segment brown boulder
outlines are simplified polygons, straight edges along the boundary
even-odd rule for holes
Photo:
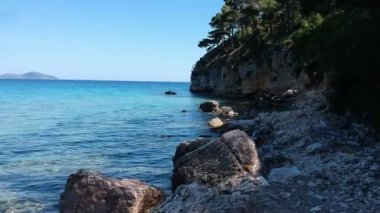
[[[255,175],[259,172],[261,165],[258,156],[255,143],[251,140],[247,134],[239,130],[235,130],[224,134],[221,138],[208,141],[207,140],[201,141],[189,142],[185,144],[180,144],[177,148],[176,154],[173,160],[174,168],[172,179],[172,184],[174,189],[180,185],[195,182],[211,185],[216,185],[229,179],[236,177],[250,175]]]
[[[60,203],[60,210],[62,213],[81,212],[99,212],[97,213],[108,212],[143,213],[152,212],[153,208],[159,205],[164,200],[165,196],[163,191],[155,187],[146,184],[137,180],[118,180],[105,177],[98,173],[81,170],[74,174],[70,175],[64,192],[61,194]]]

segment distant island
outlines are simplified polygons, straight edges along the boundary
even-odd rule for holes
[[[28,73],[20,74],[16,74],[8,73],[1,75],[0,74],[0,79],[16,79],[33,80],[58,80],[58,78],[54,76],[49,75],[37,72],[26,72]]]

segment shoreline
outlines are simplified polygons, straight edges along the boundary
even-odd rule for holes
[[[252,133],[249,140],[255,141],[260,163],[262,167],[259,173],[254,172],[242,173],[237,170],[231,177],[218,180],[193,178],[184,181],[185,185],[179,184],[177,189],[166,200],[163,204],[156,202],[157,207],[146,211],[167,212],[196,212],[209,210],[228,211],[238,208],[244,212],[270,212],[274,211],[291,212],[297,211],[306,212],[346,211],[350,209],[356,209],[355,211],[370,212],[379,207],[379,181],[375,179],[379,174],[378,160],[375,153],[380,153],[377,131],[364,124],[358,123],[350,117],[333,114],[324,109],[325,101],[320,91],[313,91],[306,91],[296,96],[287,110],[280,111],[258,112],[254,119],[257,124],[251,127]],[[192,147],[196,144],[210,144],[219,139],[206,139],[185,143]],[[185,154],[179,158],[177,153],[173,156],[174,171],[182,168],[175,162],[189,154]],[[355,137],[366,142],[366,144],[356,144]],[[191,192],[190,196],[183,197],[185,191]],[[224,170],[212,170],[216,175]],[[228,202],[224,205],[215,205],[219,202]],[[183,144],[177,145],[177,152]],[[336,143],[337,138],[344,143]],[[339,181],[337,182],[336,174],[339,174]],[[367,190],[367,194],[363,194],[362,190]],[[192,155],[198,151],[191,151]],[[208,198],[212,202],[205,202]],[[241,129],[239,126],[232,129]],[[241,199],[246,202],[236,201]],[[337,198],[336,194],[342,196]],[[243,185],[248,188],[243,189]]]

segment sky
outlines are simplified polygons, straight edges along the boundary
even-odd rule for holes
[[[219,11],[223,2],[222,0],[140,0],[136,1],[128,0],[0,0],[0,74],[7,73],[23,73],[31,71],[35,71],[56,76],[62,79],[95,80],[169,81],[189,81],[193,65],[206,51],[197,47],[198,42],[205,37],[210,29],[209,23],[212,16]]]

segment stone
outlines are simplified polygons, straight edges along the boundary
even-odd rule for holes
[[[322,150],[323,146],[321,143],[314,143],[306,147],[306,152],[310,154],[314,153],[318,151]]]
[[[228,112],[228,116],[229,118],[233,118],[238,116],[238,113],[237,113],[232,110]]]
[[[321,206],[317,206],[312,208],[311,207],[310,212],[318,212],[322,210]]]
[[[208,124],[211,128],[216,129],[221,127],[225,124],[224,123],[220,118],[215,118],[211,120],[208,122]]]
[[[151,211],[165,200],[165,196],[163,191],[153,186],[148,185],[140,181],[130,179],[118,180],[105,177],[99,173],[81,170],[69,176],[65,189],[60,198],[60,212],[64,213],[79,212],[115,212],[138,213],[147,213]]]
[[[268,180],[274,182],[285,182],[290,180],[300,175],[301,173],[298,169],[298,168],[294,166],[292,167],[288,167],[276,168],[271,170],[269,176],[268,175]]]
[[[219,102],[213,100],[205,102],[200,105],[199,109],[204,112],[216,112],[219,108]]]
[[[170,91],[166,91],[165,94],[166,95],[176,95],[177,93],[173,91],[169,90]]]
[[[235,130],[222,135],[222,137],[214,140],[206,139],[198,140],[181,144],[177,148],[175,156],[173,159],[174,169],[172,179],[172,185],[174,189],[181,185],[196,182],[209,185],[216,185],[234,177],[244,176],[248,174],[252,175],[256,175],[259,171],[261,167],[255,143],[251,140],[247,134],[239,130]]]
[[[189,111],[185,110],[180,111],[183,113],[187,113]]]
[[[299,91],[296,89],[290,89],[288,90],[281,95],[284,97],[293,97],[299,94]]]
[[[229,112],[233,111],[232,107],[228,106],[222,106],[218,109],[220,109],[219,112],[219,113],[227,115],[229,114]]]

